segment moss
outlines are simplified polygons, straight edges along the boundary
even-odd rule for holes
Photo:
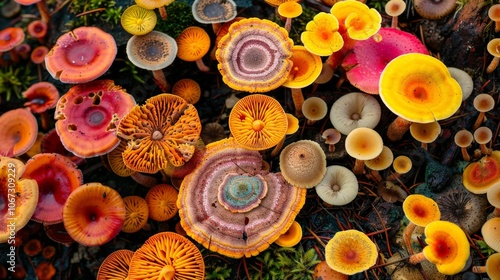
[[[172,37],[175,38],[186,28],[190,26],[197,25],[197,23],[194,18],[192,14],[191,7],[186,2],[180,1],[175,1],[166,7],[167,13],[167,20],[163,20],[159,19],[155,28],[157,30],[167,34]]]

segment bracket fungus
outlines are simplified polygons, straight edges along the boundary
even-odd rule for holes
[[[38,125],[36,119],[29,109],[15,109],[6,112],[0,116],[0,156],[12,157],[21,155],[28,151],[32,147],[36,140],[38,131]]]
[[[236,258],[255,256],[267,248],[289,229],[305,201],[306,190],[295,187],[285,181],[280,173],[271,173],[262,169],[262,158],[259,152],[246,149],[238,145],[232,137],[208,145],[204,158],[195,170],[185,177],[180,188],[177,203],[182,226],[189,236],[207,248],[229,257]]]
[[[337,206],[343,206],[353,201],[358,194],[359,185],[356,177],[354,173],[345,167],[337,165],[327,166],[325,177],[315,186],[316,193],[322,200],[330,205]]]
[[[36,208],[38,200],[38,186],[36,181],[31,179],[21,179],[25,169],[24,163],[17,159],[0,156],[0,205],[3,205],[0,209],[0,244],[7,242],[9,238],[14,237],[16,232],[20,230],[28,223]],[[12,219],[15,219],[15,226],[10,226]]]
[[[191,158],[195,149],[194,145],[200,136],[201,130],[201,123],[196,108],[180,97],[172,94],[161,94],[147,99],[144,105],[136,105],[121,121],[117,130],[117,135],[128,142],[127,147],[123,153],[123,159],[126,165],[130,168],[137,171],[147,173],[155,173],[167,167],[168,161],[175,166],[181,166]]]
[[[57,120],[55,126],[63,144],[67,150],[78,156],[85,158],[93,157],[104,154],[112,150],[119,144],[119,140],[115,134],[119,122],[135,104],[134,98],[119,86],[114,84],[113,80],[98,80],[87,83],[71,87],[69,91],[60,98],[56,106],[55,119]]]
[[[117,45],[112,35],[96,27],[86,26],[75,28],[75,29],[60,36],[45,58],[45,65],[47,70],[54,79],[59,80],[64,83],[76,84],[77,83],[85,83],[96,79],[104,74],[111,66],[117,54]]]
[[[462,91],[460,86],[456,80],[452,78],[446,66],[439,60],[429,55],[425,55],[420,53],[408,53],[399,56],[390,61],[384,69],[380,77],[379,94],[383,102],[392,112],[398,116],[390,125],[387,132],[388,137],[392,141],[399,140],[408,129],[412,122],[427,123],[445,119],[453,115],[458,109],[462,103]]]
[[[500,181],[500,151],[494,151],[489,155],[483,156],[479,161],[470,163],[465,169],[462,174],[462,181],[465,188],[471,192],[477,194],[483,194],[487,193],[488,188],[494,184]]]
[[[195,20],[201,23],[206,24],[212,24],[212,27],[215,34],[217,34],[220,29],[222,23],[230,21],[234,19],[237,15],[237,7],[236,3],[232,0],[219,1],[217,0],[195,0],[192,5],[192,13]]]
[[[223,78],[224,83],[234,89],[253,93],[258,92],[268,92],[281,86],[288,78],[288,74],[292,68],[292,54],[293,41],[289,38],[286,30],[275,23],[266,19],[248,18],[233,23],[229,28],[229,32],[219,41],[216,53],[216,58],[218,62],[218,68]]]

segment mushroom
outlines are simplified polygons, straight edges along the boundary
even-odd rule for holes
[[[315,186],[316,192],[321,199],[329,205],[338,206],[343,206],[353,201],[357,197],[359,186],[358,181],[354,173],[345,167],[337,165],[333,165],[326,168],[326,173],[322,180]]]
[[[256,150],[263,150],[268,149],[277,145],[284,136],[285,138],[288,128],[288,122],[286,114],[280,103],[275,99],[269,96],[260,94],[252,94],[240,99],[232,109],[229,116],[229,128],[236,142],[247,149]]]
[[[284,28],[289,32],[290,32],[292,21],[292,19],[297,17],[301,15],[303,10],[301,5],[297,2],[293,1],[288,1],[281,3],[278,7],[277,11],[280,16],[286,18],[285,24]]]
[[[392,17],[391,24],[391,28],[398,28],[398,16],[399,16],[403,13],[406,8],[406,3],[402,0],[391,0],[386,3],[384,8],[386,13],[390,16]]]
[[[347,153],[352,157],[356,159],[353,169],[354,174],[364,174],[364,161],[368,160],[373,159],[378,156],[382,152],[383,148],[383,141],[381,136],[374,130],[370,128],[364,127],[358,127],[351,131],[347,136],[345,142],[345,148]]]
[[[144,35],[152,31],[155,27],[157,22],[157,18],[155,13],[152,9],[147,9],[138,5],[131,5],[123,12],[121,17],[120,22],[124,30],[132,35]]]
[[[6,18],[11,18],[18,14],[21,10],[21,5],[15,1],[13,0],[6,0],[0,10],[1,15]]]
[[[38,202],[35,211],[32,216],[31,219],[37,222],[47,224],[53,224],[62,222],[62,210],[69,195],[83,183],[83,176],[81,171],[77,169],[74,163],[64,156],[54,153],[42,153],[34,156],[27,161],[23,178],[31,179],[36,181],[38,186],[39,192]]]
[[[451,76],[445,65],[439,60],[431,56],[418,53],[408,53],[397,57],[387,64],[380,77],[379,94],[385,105],[394,113],[398,116],[389,126],[387,133],[388,138],[392,141],[399,140],[409,128],[412,122],[427,123],[448,118],[456,112],[460,106],[462,101],[462,92],[459,84]]]
[[[397,201],[402,202],[406,199],[408,195],[407,194],[400,186],[390,181],[381,181],[378,185],[377,190],[377,194],[384,200],[388,202],[393,203]]]
[[[175,181],[181,183],[183,178],[188,174],[192,172],[201,160],[205,151],[205,145],[200,137],[194,144],[195,148],[192,156],[189,161],[187,161],[184,165],[180,166],[175,166],[171,163],[167,163],[166,169],[163,169],[162,174],[168,176],[177,190],[178,186]]]
[[[34,20],[28,24],[27,29],[28,34],[39,41],[39,43],[44,44],[45,42],[45,38],[47,34],[48,30],[48,24],[45,22],[41,20]]]
[[[0,117],[0,156],[15,157],[23,154],[28,151],[35,142],[37,137],[38,127],[37,120],[29,110],[30,109],[15,109],[3,113]]]
[[[14,53],[15,51],[16,55],[20,56],[22,60],[27,60],[28,56],[29,57],[31,50],[31,46],[27,43],[22,43],[14,48]]]
[[[436,121],[432,122],[426,123],[412,123],[409,129],[411,134],[415,140],[421,142],[421,147],[425,150],[427,150],[427,144],[434,142],[438,138],[441,133],[441,128],[440,124]]]
[[[301,241],[302,237],[302,228],[298,222],[297,221],[293,221],[292,225],[290,227],[285,233],[281,234],[277,240],[274,242],[278,245],[282,247],[292,247],[296,245]]]
[[[457,2],[453,0],[443,0],[439,1],[429,0],[414,0],[413,5],[415,10],[421,17],[425,19],[436,20],[444,18],[455,10],[457,6]]]
[[[44,225],[44,230],[47,236],[50,239],[55,242],[63,245],[68,247],[75,242],[68,233],[64,226],[63,222],[59,223],[50,225]]]
[[[274,157],[278,155],[282,148],[286,139],[286,136],[294,134],[298,130],[299,126],[299,121],[296,117],[291,114],[288,113],[286,114],[288,127],[286,134],[275,147],[272,151],[270,155],[272,157]]]
[[[205,266],[203,257],[198,248],[188,239],[174,232],[160,232],[148,238],[144,244],[138,249],[134,253],[129,265],[128,278],[133,279],[142,280],[154,278],[161,279],[204,279],[205,275]]]
[[[454,137],[454,141],[457,146],[461,148],[461,152],[463,160],[469,162],[471,159],[467,151],[467,148],[471,145],[473,140],[474,140],[473,135],[471,132],[465,129],[464,129],[457,131]]]
[[[63,220],[64,226],[71,237],[80,244],[86,246],[99,246],[108,242],[116,236],[121,230],[124,222],[125,212],[125,206],[122,198],[117,191],[107,186],[97,183],[87,183],[74,190],[68,197],[62,211]]]
[[[322,12],[317,13],[313,19],[307,23],[306,28],[301,34],[301,40],[307,50],[316,55],[321,56],[328,56],[335,52],[339,51],[343,47],[344,43],[342,36],[339,32],[339,23],[337,18],[333,14]]]
[[[80,157],[85,158],[93,157],[107,153],[113,149],[119,144],[119,140],[115,134],[118,124],[123,117],[132,109],[135,104],[134,98],[119,86],[115,85],[112,80],[98,80],[71,87],[69,91],[60,98],[57,103],[55,115],[56,122],[55,126],[62,143],[67,150]]]
[[[479,114],[473,126],[474,131],[476,129],[486,120],[485,113],[490,111],[491,110],[495,107],[495,101],[494,99],[491,95],[483,93],[475,96],[473,103],[474,108],[479,112]]]
[[[177,81],[172,88],[172,89],[171,93],[177,95],[181,97],[189,103],[191,104],[195,104],[199,101],[201,94],[201,89],[199,85],[195,80],[186,78]]]
[[[412,194],[407,196],[403,203],[403,210],[407,219],[410,220],[404,232],[403,237],[406,246],[411,255],[413,253],[413,249],[411,243],[411,236],[416,226],[426,227],[430,223],[434,221],[438,221],[441,217],[440,210],[437,204],[434,200],[423,195],[417,194]]]
[[[488,65],[486,69],[486,73],[490,74],[491,73],[497,68],[499,63],[500,63],[500,38],[494,38],[489,41],[487,45],[487,49],[488,53],[493,56],[493,58],[489,65]]]
[[[127,41],[126,51],[128,59],[136,66],[140,68],[152,71],[155,80],[163,92],[167,92],[170,90],[170,86],[167,81],[162,69],[172,64],[176,57],[178,50],[177,43],[175,39],[164,33],[159,31],[153,31],[141,36],[134,35]]]
[[[51,279],[55,276],[56,272],[56,270],[53,264],[47,261],[45,261],[38,264],[35,270],[36,275],[38,279]]]
[[[229,28],[232,24],[233,23],[245,18],[246,17],[235,17],[235,18],[222,24],[221,25],[219,29],[216,33],[215,42],[213,47],[210,53],[210,57],[213,61],[214,60],[216,59],[215,54],[220,41],[227,33],[228,35]]]
[[[340,141],[341,137],[341,133],[337,130],[333,128],[329,128],[324,131],[323,132],[321,136],[324,140],[325,138],[325,144],[329,145],[328,146],[328,151],[330,152],[334,152],[335,150],[335,144],[336,144]]]
[[[500,183],[496,183],[491,186],[488,189],[486,195],[487,193],[487,199],[489,203],[490,204],[495,207],[495,208],[492,214],[493,217],[500,217]]]
[[[393,154],[392,150],[388,147],[387,146],[383,146],[382,152],[376,157],[372,159],[364,161],[366,167],[367,167],[372,170],[371,171],[371,175],[375,178],[375,180],[379,182],[382,181],[382,177],[380,176],[379,171],[386,169],[392,165],[393,161]]]
[[[490,19],[491,20],[495,22],[495,26],[494,31],[496,32],[500,32],[500,4],[495,4],[491,6],[490,7],[488,10],[488,16]]]
[[[324,261],[321,261],[315,266],[314,271],[312,277],[316,280],[348,280],[348,276],[340,272],[334,270],[328,266],[327,262],[323,260]]]
[[[481,233],[484,241],[490,248],[498,252],[500,251],[500,245],[499,232],[498,232],[500,228],[500,217],[493,217],[485,222],[482,227],[481,229]]]
[[[38,188],[36,180],[21,178],[25,170],[25,166],[23,162],[17,159],[0,156],[0,199],[4,205],[0,210],[0,244],[6,242],[28,223],[36,208],[38,200]],[[13,195],[15,195],[15,205],[9,204]],[[13,218],[15,221],[15,226],[12,225]]]
[[[472,272],[477,273],[487,273],[487,274],[490,278],[491,279],[496,279],[500,278],[500,253],[497,252],[492,254],[487,258],[486,263],[484,266],[473,266],[472,268]]]
[[[381,108],[377,100],[371,96],[361,92],[353,92],[343,95],[334,102],[330,110],[330,120],[333,126],[342,134],[347,135],[353,130],[359,127],[375,128],[379,122],[381,117]]]
[[[492,150],[486,146],[489,144],[492,139],[493,133],[490,128],[486,127],[487,126],[483,126],[476,129],[473,134],[475,142],[479,144],[481,152],[483,155],[487,155],[491,154]]]
[[[178,209],[176,205],[176,201],[178,196],[178,192],[172,185],[168,184],[158,184],[150,189],[147,193],[145,198],[149,212],[149,216],[152,220],[161,222],[162,221],[166,221],[177,215]]]
[[[132,196],[123,197],[123,201],[125,206],[125,214],[124,223],[122,229],[123,232],[130,233],[134,233],[138,231],[145,226],[148,220],[149,214],[148,204],[145,199],[139,196],[132,195]]]
[[[223,139],[227,137],[224,127],[220,124],[215,122],[205,124],[202,128],[202,130],[200,136],[205,144],[207,145],[213,142],[215,142]]]
[[[192,13],[195,20],[201,23],[206,24],[212,24],[212,28],[215,34],[217,34],[221,27],[221,23],[227,22],[233,20],[237,15],[237,7],[236,3],[232,0],[221,1],[213,0],[195,0],[192,5]]]
[[[37,7],[42,20],[43,21],[47,23],[50,21],[51,15],[50,17],[50,12],[47,5],[47,0],[14,0],[18,3],[25,6],[36,4]]]
[[[5,52],[9,52],[11,61],[14,62],[18,61],[18,57],[14,50],[15,47],[19,45],[23,42],[25,38],[25,34],[22,28],[18,27],[9,27],[4,29],[0,30],[0,60],[1,62],[1,57]]]
[[[192,104],[188,104],[183,98],[170,94],[161,94],[146,100],[145,104],[141,106],[137,105],[121,120],[117,130],[117,135],[128,142],[127,148],[123,153],[123,158],[126,165],[130,168],[137,171],[147,173],[154,173],[166,168],[168,162],[176,166],[181,166],[187,162],[192,156],[195,149],[194,145],[200,136],[201,129],[201,125],[197,110]]]
[[[272,173],[262,169],[262,158],[259,152],[246,149],[238,145],[231,137],[208,145],[205,155],[194,171],[186,176],[180,188],[177,203],[182,226],[189,236],[207,248],[228,257],[237,258],[254,256],[267,248],[289,229],[293,221],[305,202],[306,190],[295,187],[285,181],[280,173]]]
[[[176,41],[178,48],[177,57],[182,60],[190,62],[195,61],[197,66],[200,71],[207,72],[211,69],[205,65],[202,59],[205,54],[209,51],[210,47],[210,38],[207,32],[203,28],[195,26],[190,26],[185,29],[180,33],[176,39]]]
[[[106,257],[101,264],[97,273],[96,280],[119,279],[128,279],[128,273],[130,262],[135,252],[127,249],[121,249],[113,252]]]
[[[325,248],[325,259],[329,267],[338,272],[348,275],[353,275],[367,270],[376,263],[378,256],[378,251],[374,242],[363,232],[356,230],[344,230],[336,233],[328,242]]]
[[[42,245],[40,241],[41,240],[34,238],[36,239],[31,239],[25,243],[23,243],[23,250],[25,254],[31,257],[35,256],[41,252],[42,250]]]
[[[400,175],[408,173],[411,169],[413,164],[412,163],[411,159],[409,157],[402,155],[400,155],[395,158],[392,165],[395,172]]]
[[[76,156],[65,148],[61,141],[61,140],[55,128],[54,128],[45,133],[41,142],[41,153],[56,153],[64,156],[70,159],[73,163],[77,165],[81,164],[84,160],[83,158]]]
[[[299,140],[288,145],[281,151],[279,163],[281,174],[288,183],[300,188],[312,188],[321,182],[327,171],[326,166],[326,156],[320,145],[316,142],[309,140]]]
[[[57,88],[51,83],[47,82],[37,82],[39,83],[34,83],[27,89],[22,93],[23,97],[28,100],[24,104],[25,107],[29,107],[30,111],[41,115],[41,124],[43,129],[48,129],[49,125],[49,116],[47,111],[55,107],[57,102],[59,98],[59,92]]]
[[[488,188],[494,184],[500,181],[500,151],[494,151],[489,155],[483,156],[479,161],[470,163],[464,170],[462,174],[462,179],[464,187],[471,192],[477,194],[483,194],[487,193]]]
[[[166,6],[167,6],[173,2],[175,1],[173,0],[135,0],[135,3],[140,6],[146,9],[151,10],[158,8],[160,15],[163,20],[167,20],[167,16]]]
[[[117,175],[122,177],[126,177],[130,176],[134,173],[136,173],[136,171],[126,166],[125,162],[123,160],[123,153],[126,149],[128,144],[126,140],[121,140],[118,146],[117,146],[112,150],[106,154],[106,158],[110,168]]]
[[[326,103],[322,98],[316,97],[310,97],[305,100],[304,101],[302,105],[302,113],[307,120],[307,124],[310,125],[322,119],[326,116],[328,112],[328,108]]]
[[[465,71],[454,67],[447,67],[449,71],[451,76],[458,82],[462,90],[462,101],[464,101],[471,95],[474,88],[474,83],[471,76]]]
[[[45,65],[47,70],[54,79],[59,80],[64,83],[84,83],[92,81],[103,75],[109,69],[117,54],[117,48],[116,43],[112,35],[96,27],[87,26],[83,26],[75,29],[60,36],[45,58]]]
[[[224,83],[236,90],[247,91],[251,93],[260,92],[267,92],[279,87],[287,80],[293,64],[292,59],[292,50],[293,42],[288,36],[288,32],[283,28],[271,21],[264,19],[250,18],[240,20],[230,25],[228,34],[221,38],[218,44],[216,52],[216,58],[218,62],[218,68],[223,78]]]

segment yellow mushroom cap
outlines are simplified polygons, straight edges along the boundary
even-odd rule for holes
[[[323,66],[320,56],[314,54],[309,51],[303,46],[296,45],[292,47],[293,57],[292,56],[293,67],[288,75],[288,79],[282,85],[289,88],[303,88],[313,83],[318,77],[321,73]],[[291,1],[285,3],[296,3]]]
[[[302,228],[298,222],[294,221],[288,230],[278,238],[275,242],[278,245],[282,247],[292,247],[298,244],[302,238]]]
[[[301,5],[297,2],[293,1],[282,2],[278,7],[278,12],[280,16],[287,18],[293,18],[297,17],[301,15],[303,10]]]
[[[482,194],[486,193],[489,187],[498,182],[500,182],[500,151],[493,151],[491,155],[487,155],[481,158],[479,161],[470,163],[465,169],[462,174],[462,181],[465,188],[471,192],[477,194]]]
[[[350,275],[365,271],[375,264],[378,257],[378,251],[376,246],[365,233],[356,230],[347,230],[338,232],[330,239],[325,248],[325,259],[327,263],[332,269],[345,274]]]
[[[347,136],[345,142],[345,148],[347,153],[352,157],[359,160],[367,160],[372,159],[378,156],[382,152],[383,148],[383,142],[382,138],[379,133],[374,130],[370,128],[363,127],[359,127],[351,131]]]
[[[365,165],[369,168],[373,170],[377,170],[378,171],[383,170],[389,167],[393,162],[393,154],[392,150],[388,147],[387,146],[383,146],[382,152],[376,157],[372,159],[368,160],[365,161]]]
[[[437,204],[434,200],[423,195],[417,194],[411,194],[404,200],[403,205],[403,210],[406,216],[410,221],[418,226],[427,226],[429,223],[440,219],[440,212],[439,208]]]
[[[436,121],[432,122],[426,123],[412,123],[410,126],[410,132],[413,137],[418,141],[422,142],[423,143],[431,143],[435,141],[440,134],[441,132],[441,128],[440,124]]]
[[[298,130],[299,126],[299,120],[294,115],[287,113],[286,114],[288,126],[288,128],[286,134],[286,135],[290,135],[294,133]]]
[[[344,43],[342,36],[338,31],[339,23],[336,17],[330,13],[320,12],[312,20],[306,24],[306,30],[301,33],[301,40],[307,50],[314,54],[321,56],[328,56],[335,52],[339,51],[343,47]]]
[[[461,88],[457,81],[452,78],[446,66],[439,60],[431,56],[417,53],[409,53],[398,56],[388,63],[381,74],[379,86],[380,90],[379,95],[386,106],[395,114],[411,122],[426,123],[441,120],[449,117],[455,113],[462,103],[462,93]]]
[[[428,245],[422,250],[427,260],[435,264],[440,273],[446,275],[453,275],[459,273],[465,266],[470,254],[470,245],[465,233],[459,226],[451,222],[445,221],[435,221],[428,224],[425,228],[425,241]]]
[[[373,8],[369,8],[366,4],[355,0],[347,0],[343,1],[340,1],[333,5],[330,11],[338,20],[341,27],[345,28],[349,37],[355,40],[365,40],[377,33],[381,26],[382,18],[378,11]]]
[[[491,39],[487,45],[487,50],[492,56],[496,57],[500,57],[500,38],[493,38],[495,39]]]
[[[486,265],[485,263],[487,275],[492,279],[500,279],[500,253],[495,253],[491,255],[490,255],[486,261]]]
[[[121,17],[121,24],[124,30],[133,35],[144,35],[150,32],[155,28],[157,21],[157,17],[154,11],[142,7],[138,5],[131,5],[124,11]]]
[[[406,156],[399,156],[395,158],[393,162],[393,167],[395,171],[399,174],[404,174],[410,171],[412,167],[412,162],[410,158]]]

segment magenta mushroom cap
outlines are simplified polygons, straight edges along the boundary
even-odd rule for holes
[[[364,92],[371,94],[379,94],[379,84],[380,76],[384,68],[391,60],[400,55],[408,53],[417,53],[428,54],[428,50],[416,36],[407,32],[392,28],[381,28],[378,33],[383,38],[379,43],[372,38],[367,40],[357,41],[354,46],[353,51],[348,54],[342,62],[342,66],[346,71],[347,78],[350,83]]]

